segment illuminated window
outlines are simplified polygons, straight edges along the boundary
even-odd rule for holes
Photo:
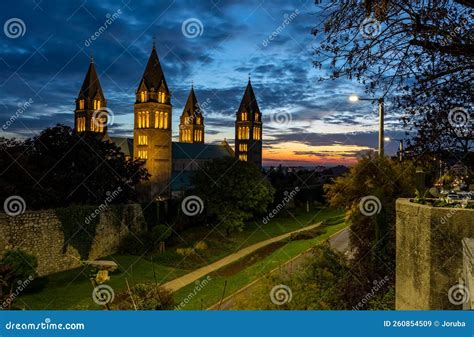
[[[84,100],[80,99],[82,100],[79,100],[79,109],[84,109]]]
[[[250,139],[250,129],[249,127],[245,127],[245,139]]]
[[[261,132],[260,127],[254,127],[253,132],[253,139],[256,140],[260,140],[261,138]]]
[[[101,101],[99,100],[94,100],[93,102],[93,106],[94,110],[99,110],[101,107]]]
[[[246,152],[248,148],[247,149],[247,144],[240,144],[239,147],[239,151],[244,152]]]
[[[201,124],[201,117],[197,117],[196,124],[199,125]]]
[[[84,132],[85,130],[85,117],[78,117],[77,120],[77,132]]]
[[[254,118],[255,121],[259,121],[259,114],[257,113],[255,113]]]
[[[147,154],[147,150],[139,150],[138,153],[138,157],[141,159],[146,159],[148,158]]]
[[[163,103],[167,102],[166,101],[166,94],[163,92],[159,92],[158,95],[158,102]]]
[[[140,94],[140,96],[141,102],[145,102],[147,99],[147,93],[146,91],[142,91]]]
[[[247,121],[248,120],[248,116],[247,112],[242,112],[241,116],[241,120],[243,121]]]
[[[148,139],[147,135],[139,135],[138,140],[138,144],[141,145],[148,145]]]
[[[137,115],[137,120],[138,128],[149,128],[149,120],[150,120],[148,111],[139,111]]]
[[[239,156],[239,160],[243,161],[247,161],[247,154],[240,154]]]

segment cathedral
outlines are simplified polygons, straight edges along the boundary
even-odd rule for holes
[[[205,144],[205,120],[193,86],[191,87],[188,98],[180,118],[178,142],[172,142],[172,107],[170,91],[154,44],[151,53],[135,94],[133,139],[118,137],[110,137],[107,131],[108,119],[107,101],[104,94],[92,58],[76,102],[74,129],[76,133],[89,132],[97,133],[106,141],[114,142],[128,158],[145,160],[145,166],[151,176],[141,187],[150,198],[167,199],[173,196],[181,196],[190,185],[190,175],[205,162],[217,158],[234,156],[238,160],[251,162],[260,168],[262,164],[262,118],[250,78],[239,107],[236,112],[235,129],[235,151],[225,140],[219,144]]]

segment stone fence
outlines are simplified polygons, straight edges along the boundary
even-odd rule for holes
[[[460,207],[451,208],[447,207],[432,207],[411,202],[407,199],[398,199],[396,205],[396,310],[435,310],[462,309],[464,303],[458,303],[460,298],[452,298],[460,293],[456,289],[463,288],[463,238],[474,238],[474,209],[464,209]]]
[[[140,204],[132,204],[123,206],[111,206],[104,209],[93,206],[73,206],[57,210],[29,211],[17,216],[9,216],[0,213],[0,258],[6,251],[18,249],[35,256],[38,261],[38,275],[43,276],[81,266],[81,260],[92,260],[116,253],[122,241],[130,231],[137,232],[145,230],[146,224]]]

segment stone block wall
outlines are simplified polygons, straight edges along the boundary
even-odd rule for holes
[[[146,223],[143,216],[141,206],[137,204],[116,207],[112,206],[95,213],[98,218],[94,230],[84,225],[89,220],[85,219],[77,219],[77,230],[73,227],[66,230],[63,221],[56,210],[28,211],[20,215],[12,217],[0,213],[0,258],[7,250],[19,249],[35,256],[38,260],[38,275],[43,276],[81,266],[81,260],[93,260],[116,253],[122,241],[130,231],[139,232],[146,229]],[[88,241],[85,245],[82,241]]]
[[[454,285],[458,284],[463,275],[463,246],[462,242],[464,238],[474,238],[474,209],[434,207],[414,203],[406,199],[398,199],[396,205],[396,310],[435,310],[462,309],[462,306],[453,305],[448,298],[449,289]]]

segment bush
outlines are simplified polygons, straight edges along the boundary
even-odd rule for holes
[[[36,277],[37,261],[36,257],[23,252],[19,250],[15,250],[11,251],[7,251],[4,256],[0,261],[0,305],[10,309],[16,297],[11,295],[18,292],[22,292],[31,287],[31,283],[34,279]]]
[[[194,245],[194,249],[197,250],[207,250],[208,248],[208,246],[206,242],[204,241],[200,241],[198,242]]]
[[[141,284],[137,284],[130,289],[130,291],[125,291],[117,295],[112,305],[112,308],[120,310],[172,310],[175,305],[172,294],[168,291],[157,285]]]
[[[157,225],[152,229],[151,233],[151,237],[154,244],[155,245],[156,245],[160,242],[164,242],[169,239],[173,232],[171,228],[165,225]]]
[[[317,236],[322,235],[326,233],[326,230],[322,228],[316,228],[316,229],[294,233],[292,233],[289,237],[284,240],[287,242],[303,240],[309,240],[314,238]]]
[[[178,248],[177,250],[176,248],[176,253],[182,256],[190,256],[195,254],[195,252],[194,248]]]
[[[32,255],[26,253],[19,250],[12,250],[6,252],[4,256],[0,261],[0,265],[10,265],[12,268],[12,272],[14,276],[13,282],[22,281],[30,277],[36,278],[36,271],[38,264],[36,257]]]

